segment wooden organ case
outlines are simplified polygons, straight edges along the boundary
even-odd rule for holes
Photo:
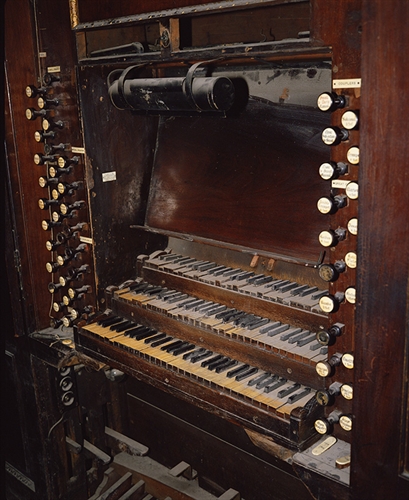
[[[406,27],[409,9],[404,0],[389,4],[380,0],[242,1],[203,2],[50,0],[16,0],[5,5],[5,57],[6,261],[9,298],[6,302],[5,425],[6,492],[9,499],[287,499],[403,499],[409,496],[408,337],[409,206],[406,139],[408,38]]]

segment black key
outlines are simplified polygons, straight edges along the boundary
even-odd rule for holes
[[[308,344],[314,341],[315,339],[315,334],[311,334],[310,332],[310,336],[308,336],[305,338],[301,340],[297,341],[297,346],[299,347],[303,347],[303,346]]]
[[[289,339],[288,342],[292,344],[293,343],[297,343],[300,341],[301,341],[307,337],[311,336],[311,332],[307,331],[309,330],[305,330],[303,331],[297,335],[294,336]]]
[[[180,307],[184,307],[194,302],[196,302],[197,299],[190,297],[189,299],[185,300],[178,305]]]
[[[282,286],[284,286],[289,283],[289,280],[278,280],[272,284],[271,289],[272,290],[277,290]]]
[[[159,258],[164,261],[170,261],[178,259],[183,258],[183,256],[179,254],[167,254],[165,255],[159,257]]]
[[[124,324],[128,323],[128,321],[123,318],[121,319],[123,320],[117,323],[112,324],[109,328],[111,331],[115,331],[116,328]]]
[[[261,274],[255,274],[246,281],[250,284],[254,284],[255,282],[256,281],[266,277],[265,275]]]
[[[232,312],[237,312],[237,310],[235,309],[227,308],[229,309],[225,308],[224,309],[222,312],[213,313],[212,315],[214,315],[216,319],[220,319],[224,320],[224,318],[232,314]]]
[[[232,378],[238,375],[249,368],[250,368],[250,365],[246,364],[244,364],[228,372],[226,375],[228,378]]]
[[[272,337],[277,335],[289,329],[289,325],[283,324],[270,331],[266,334],[271,337]]]
[[[177,303],[187,298],[189,296],[186,294],[180,294],[182,295],[172,298],[171,298],[167,301],[169,305],[170,304]]]
[[[258,316],[252,315],[248,315],[247,318],[244,318],[240,321],[239,326],[248,328],[249,329],[250,326],[259,322],[262,318]]]
[[[301,294],[304,291],[309,288],[309,285],[302,285],[298,287],[291,290],[290,294],[294,296]]]
[[[276,328],[282,324],[278,321],[276,321],[274,322],[269,324],[265,327],[259,330],[261,334],[267,333],[272,330]]]
[[[182,292],[177,292],[173,291],[168,294],[166,294],[161,297],[163,301],[169,301],[170,299],[174,299],[180,297],[182,294]]]
[[[293,384],[293,385],[286,389],[284,389],[278,392],[277,396],[280,398],[282,398],[294,392],[301,387],[301,384],[297,383]]]
[[[209,311],[219,305],[211,302],[205,302],[205,303],[199,306],[196,310],[199,312],[205,313]]]
[[[307,395],[311,392],[311,388],[305,388],[304,390],[296,394],[291,395],[288,399],[287,402],[287,404],[291,404],[301,399]]]
[[[259,382],[260,383],[256,384],[256,389],[260,390],[270,385],[277,380],[278,380],[278,376],[277,375],[273,375],[269,377],[269,378]]]
[[[198,299],[193,302],[184,306],[184,307],[186,310],[190,310],[192,309],[196,310],[195,308],[199,306],[204,304],[205,302],[205,301],[201,299]]]
[[[166,337],[166,334],[162,332],[158,333],[157,334],[147,338],[144,341],[144,343],[148,344],[154,342],[154,341],[162,339]]]
[[[267,378],[268,378],[272,375],[271,374],[270,372],[265,372],[250,380],[248,383],[249,386],[253,386],[256,385],[261,382]]]
[[[145,291],[150,285],[147,283],[142,282],[134,287],[131,288],[132,290],[135,294],[138,293]]]
[[[221,306],[219,305],[207,311],[205,315],[207,316],[205,317],[209,317],[227,310],[227,306]],[[215,316],[216,318],[218,317],[216,316]]]
[[[152,336],[156,334],[157,332],[157,330],[151,329],[147,329],[147,331],[140,333],[133,337],[136,340],[142,340]]]
[[[182,341],[180,340],[173,340],[175,341],[171,343],[163,346],[162,345],[161,350],[168,352],[170,352],[175,346],[175,348],[179,347],[182,343]]]
[[[236,366],[238,363],[239,362],[235,360],[231,360],[218,366],[215,371],[217,372],[215,373],[221,373],[225,371],[233,366]]]
[[[178,356],[187,352],[191,351],[195,348],[195,344],[185,343],[187,345],[182,346],[177,349],[173,351],[173,355]]]
[[[250,278],[256,274],[253,272],[244,272],[234,277],[235,280],[237,281],[241,281],[246,280]]]
[[[224,268],[218,271],[214,271],[212,274],[215,276],[225,275],[223,274],[229,271],[233,269],[228,267],[222,267]]]
[[[268,323],[269,323],[269,319],[265,318],[250,324],[250,325],[247,326],[247,329],[251,331],[260,327]],[[261,331],[260,332],[261,334]]]
[[[318,342],[310,346],[310,350],[315,351],[321,348],[323,346]],[[314,335],[315,337],[315,334]]]
[[[116,315],[111,314],[109,315],[105,315],[102,317],[97,321],[97,325],[104,326],[102,327],[109,326],[109,321],[113,321],[118,318]],[[108,325],[105,323],[108,322]]]
[[[238,274],[242,272],[242,270],[238,269],[230,269],[232,270],[227,271],[224,273],[223,274],[224,277],[230,277],[234,275]]]
[[[283,378],[281,378],[279,379],[271,385],[267,386],[264,388],[264,392],[269,393],[286,384],[287,383],[287,379]]]
[[[196,269],[201,272],[209,270],[212,268],[216,267],[216,263],[212,262],[207,262],[207,263],[197,266],[197,268]]]
[[[111,329],[113,329],[113,331],[120,332],[124,331],[130,328],[135,325],[135,323],[131,321],[124,321],[126,322],[115,325],[111,326]]]
[[[190,362],[195,363],[209,357],[209,356],[213,355],[213,351],[205,351],[204,353],[193,356],[190,358]]]
[[[280,292],[285,293],[289,291],[298,287],[299,285],[298,283],[292,282],[294,283],[290,283],[280,288]]]
[[[141,325],[138,326],[129,330],[124,333],[125,336],[129,336],[133,338],[140,333],[143,333],[149,330],[149,328],[145,326]]]
[[[230,361],[230,358],[224,357],[220,358],[222,359],[213,362],[208,365],[207,364],[207,369],[209,369],[211,371],[215,370],[218,366],[220,366],[229,361]]]
[[[166,337],[153,342],[152,342],[151,346],[153,347],[157,347],[164,344],[170,342],[174,338],[170,336],[166,336]]]
[[[316,292],[311,295],[311,299],[316,300],[320,299],[320,298],[328,293],[328,291],[323,290]]]
[[[201,365],[202,367],[206,367],[213,362],[219,360],[223,358],[223,356],[221,355],[215,355],[215,356],[211,358],[204,361],[202,361]]]
[[[189,344],[185,341],[179,341],[179,344],[175,343],[172,347],[171,343],[165,350],[166,352],[174,354],[175,351]]]
[[[209,269],[208,274],[216,275],[216,273],[221,272],[218,274],[221,274],[226,271],[228,270],[228,268],[224,266],[220,265],[220,266],[213,267],[212,269]]]
[[[206,349],[204,348],[199,348],[193,351],[183,355],[183,359],[185,360],[189,360],[193,357],[197,355],[198,355],[202,354],[206,352]]]
[[[256,317],[252,314],[245,314],[245,316],[240,317],[234,320],[234,323],[239,326],[243,327],[252,322],[255,318]]]
[[[233,322],[234,320],[244,316],[245,314],[247,314],[242,311],[235,311],[237,312],[231,311],[231,313],[224,316],[223,321],[225,323],[229,322]]]
[[[237,381],[240,381],[245,379],[254,374],[258,372],[258,369],[256,368],[252,368],[246,372],[240,374],[235,377],[236,382]]]
[[[302,297],[312,294],[312,293],[317,291],[319,289],[316,287],[310,287],[300,293],[299,296]]]
[[[299,333],[303,331],[302,330],[301,328],[289,328],[287,332],[285,334],[281,335],[280,340],[287,341],[288,341],[291,343],[289,339]]]
[[[149,296],[154,296],[152,295],[158,294],[164,290],[163,287],[159,286],[157,286],[146,290],[144,293]]]
[[[124,334],[125,336],[130,337],[134,334],[140,331],[142,331],[140,330],[146,327],[139,325],[135,326],[135,327],[125,331]]]
[[[115,316],[110,318],[109,318],[100,322],[101,323],[97,322],[103,327],[107,327],[120,322],[123,321],[123,318]]]

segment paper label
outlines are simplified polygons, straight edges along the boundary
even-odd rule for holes
[[[102,174],[102,181],[105,182],[115,181],[116,179],[116,171],[110,171],[112,172],[107,172]]]
[[[360,88],[361,86],[361,78],[356,78],[352,79],[334,79],[333,82],[333,89],[348,88]]]
[[[57,73],[61,71],[61,70],[60,66],[55,66],[51,67],[48,67],[47,70],[48,73]]]
[[[331,182],[331,186],[332,188],[345,189],[347,185],[348,185],[350,181],[346,180],[334,180]]]
[[[80,239],[80,242],[92,245],[93,243],[93,242],[92,238],[87,237],[83,236],[80,236],[79,241]]]
[[[71,149],[72,153],[79,154],[85,154],[85,148],[83,147],[76,147],[72,146]]]

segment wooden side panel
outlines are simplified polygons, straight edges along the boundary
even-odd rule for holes
[[[24,0],[18,0],[14,2],[7,2],[5,6],[5,72],[6,80],[5,87],[6,95],[5,118],[6,128],[5,141],[10,172],[11,195],[15,216],[16,229],[18,236],[17,250],[20,254],[21,270],[24,287],[22,298],[22,304],[27,316],[27,332],[17,331],[18,335],[34,330],[37,323],[42,320],[45,304],[49,307],[49,299],[47,290],[43,293],[34,293],[35,283],[32,272],[44,266],[41,252],[29,252],[30,247],[40,246],[41,230],[41,215],[35,204],[36,193],[40,199],[42,191],[37,182],[38,176],[33,161],[34,125],[25,118],[25,111],[30,105],[24,91],[26,84],[35,83],[38,76],[35,54],[36,54],[33,15],[28,3]],[[22,32],[27,33],[25,37],[20,36]],[[19,169],[23,164],[24,168],[20,173]],[[19,293],[15,291],[17,299]]]
[[[355,498],[359,500],[377,498],[408,499],[408,481],[398,484],[398,474],[403,470],[400,458],[402,413],[404,401],[404,384],[408,384],[404,376],[405,336],[407,342],[408,308],[409,237],[408,226],[409,200],[409,171],[405,167],[409,153],[409,142],[405,139],[409,109],[409,101],[404,98],[408,84],[409,38],[407,23],[409,16],[409,4],[405,1],[391,3],[378,0],[368,0],[364,2],[363,17],[362,76],[362,133],[361,145],[359,239],[358,260],[359,264],[355,383],[354,390],[355,412],[352,483]]]

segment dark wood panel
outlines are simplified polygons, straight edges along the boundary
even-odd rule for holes
[[[25,116],[25,109],[31,106],[31,101],[25,95],[24,89],[27,84],[36,82],[38,75],[36,57],[33,12],[25,0],[19,0],[13,3],[9,2],[5,5],[5,89],[7,98],[5,110],[6,116],[6,128],[5,141],[10,171],[11,197],[14,211],[17,248],[14,249],[20,252],[22,278],[24,282],[21,305],[26,310],[27,324],[27,331],[17,331],[17,335],[34,330],[38,324],[44,322],[49,304],[49,295],[47,290],[37,293],[33,274],[38,269],[44,270],[46,250],[31,253],[29,248],[40,247],[41,235],[41,214],[35,196],[41,197],[42,191],[38,184],[38,173],[33,162],[33,148],[35,144],[33,134],[36,129],[34,123],[27,120]],[[21,35],[21,30],[29,35],[24,39]],[[21,165],[25,165],[24,172],[20,172]],[[19,57],[14,56],[18,53]]]
[[[159,128],[158,143],[146,221],[148,225],[167,230],[190,234],[317,262],[321,251],[317,238],[326,218],[316,210],[316,202],[326,191],[326,186],[317,173],[318,164],[327,159],[328,153],[321,140],[320,135],[327,118],[309,108],[283,107],[250,99],[246,109],[239,118],[229,117],[225,119],[205,117],[162,120]]]
[[[408,214],[409,208],[409,171],[401,166],[406,164],[409,153],[409,143],[402,136],[409,110],[409,102],[403,98],[408,81],[407,77],[409,34],[406,24],[409,17],[409,4],[405,1],[390,3],[379,0],[363,1],[362,83],[362,115],[361,144],[362,160],[360,168],[359,262],[358,287],[356,357],[354,396],[355,423],[351,485],[356,499],[384,498],[399,499],[408,498],[408,482],[403,481],[399,489],[398,477],[403,465],[400,457],[401,441],[402,410],[404,403],[404,386],[408,384],[404,374],[405,343],[408,338],[408,294],[409,250]]]

